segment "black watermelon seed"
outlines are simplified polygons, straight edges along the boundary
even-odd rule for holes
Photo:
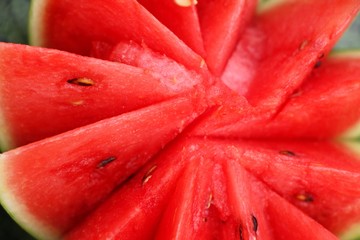
[[[116,157],[112,156],[108,158],[101,161],[97,166],[98,170],[100,168],[104,168],[106,166],[110,163],[114,161],[115,159],[116,161]]]
[[[278,152],[280,153],[280,154],[292,157],[296,156],[297,155],[293,152],[288,150],[283,150]]]
[[[258,223],[257,218],[253,215],[251,215],[252,219],[253,227],[254,232],[256,233],[258,229]]]
[[[243,231],[243,227],[244,226],[240,225],[238,230],[239,232],[240,240],[244,240]]]

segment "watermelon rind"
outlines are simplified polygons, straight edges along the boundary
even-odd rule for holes
[[[340,139],[345,140],[360,140],[360,121],[357,122],[357,123],[352,126],[342,134],[340,135]]]
[[[258,5],[257,8],[257,13],[260,14],[270,10],[274,8],[279,5],[284,4],[286,2],[290,2],[292,1],[282,0],[261,0]]]
[[[351,61],[351,59],[360,59],[360,49],[347,49],[343,50],[340,50],[332,51],[330,55],[332,59],[343,59]],[[341,134],[338,138],[341,140],[360,140],[360,118],[359,121],[351,126]],[[360,145],[359,148],[359,152],[358,150],[360,156]]]
[[[341,234],[339,238],[342,240],[359,240],[360,238],[360,223],[355,223],[357,224],[352,225],[349,230],[348,229],[345,233]]]
[[[0,201],[3,207],[7,212],[18,224],[20,226],[33,237],[40,240],[40,239],[45,240],[49,239],[53,240],[60,239],[59,235],[55,229],[51,229],[48,225],[42,223],[31,214],[29,212],[26,206],[20,202],[16,199],[15,195],[11,194],[11,186],[6,183],[7,177],[6,172],[3,168],[3,164],[0,164],[0,172],[3,174],[0,174]]]
[[[8,124],[6,123],[4,115],[2,111],[0,111],[0,148],[0,152],[2,152],[6,149],[9,149],[13,147],[13,142],[10,137],[11,135],[8,128]],[[3,106],[2,101],[0,98],[0,105]],[[0,82],[3,81],[0,77]]]
[[[45,0],[32,0],[30,4],[29,15],[29,21],[28,25],[29,43],[31,45],[37,46],[41,46],[44,44],[43,39],[44,41],[43,32],[44,31],[43,24],[43,15],[46,11],[43,10],[48,2]]]

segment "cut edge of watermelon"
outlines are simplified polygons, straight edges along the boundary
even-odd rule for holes
[[[0,153],[5,150],[10,149],[14,146],[13,139],[9,136],[11,136],[10,131],[8,128],[8,124],[6,124],[4,113],[1,110],[0,113],[0,149]],[[0,101],[1,103],[1,98]],[[0,80],[1,82],[1,78]]]
[[[356,123],[348,129],[345,132],[340,135],[339,139],[343,140],[348,139],[359,139],[360,135],[360,121],[359,121]]]
[[[14,143],[12,138],[11,137],[11,131],[9,128],[9,124],[6,123],[6,117],[4,111],[0,111],[0,153],[14,147]],[[3,100],[0,96],[0,105],[4,107]],[[0,85],[1,87],[1,83],[5,81],[5,79],[4,79],[0,76]],[[1,68],[0,70],[0,74],[1,76]]]
[[[354,49],[350,49],[338,50],[334,50],[330,53],[329,57],[334,58],[345,58],[349,59],[356,58],[360,58],[360,48],[356,48]]]
[[[344,147],[352,153],[358,156],[360,156],[360,141],[356,140],[352,140],[354,141],[343,141],[341,142]],[[360,228],[360,224],[359,222],[359,226]],[[360,237],[360,234],[359,235]]]
[[[277,6],[285,3],[289,1],[285,0],[260,0],[258,5],[257,8],[257,13],[260,14],[261,14],[270,10],[276,7]]]
[[[345,50],[337,50],[332,52],[329,56],[333,59],[360,59],[360,49],[347,49]],[[341,140],[349,140],[347,139],[355,140],[360,138],[360,120],[351,126],[341,134],[338,138]],[[356,151],[360,154],[360,146],[359,146],[355,148],[358,150]]]
[[[30,45],[36,46],[40,46],[43,45],[43,23],[42,25],[43,14],[45,13],[44,9],[46,5],[46,0],[32,0],[30,4],[29,13],[28,34],[28,38]],[[32,17],[34,16],[39,16],[37,17]]]
[[[347,230],[345,230],[347,231],[343,233],[338,237],[342,240],[355,240],[359,238],[360,236],[360,223],[355,223]]]
[[[3,164],[0,164],[0,170],[3,174],[0,174],[0,192],[3,192],[0,195],[0,201],[3,207],[11,217],[11,218],[15,220],[19,226],[21,226],[24,230],[37,239],[60,239],[59,233],[54,229],[51,228],[37,219],[34,215],[30,214],[25,205],[21,204],[11,192],[10,186],[6,183],[7,176],[6,178],[6,171],[3,170]],[[0,161],[4,161],[3,160],[0,156]]]

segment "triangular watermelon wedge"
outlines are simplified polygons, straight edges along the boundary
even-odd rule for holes
[[[258,239],[256,238],[267,240],[273,239],[271,228],[266,215],[264,215],[266,203],[268,200],[267,192],[264,188],[261,183],[257,183],[242,167],[238,162],[227,159],[225,161],[225,169],[227,177],[227,181],[229,205],[232,213],[233,221],[231,225],[233,225],[233,229],[238,229],[238,231],[234,231],[236,236],[232,239]],[[253,204],[256,200],[257,204]]]
[[[312,219],[303,213],[298,209],[285,200],[274,193],[268,190],[268,196],[269,198],[267,210],[268,219],[271,224],[271,227],[276,240],[286,240],[290,239],[297,240],[309,239],[318,240],[322,240],[326,239],[331,240],[336,240],[339,238],[330,232],[317,222]],[[296,229],[292,229],[290,226],[296,226]]]
[[[196,1],[190,0],[176,0],[172,1],[166,0],[138,0],[138,2],[148,10],[159,20],[172,31],[191,48],[197,53],[202,56],[206,55],[205,54],[204,46],[199,22],[197,10]]]
[[[197,6],[203,39],[206,52],[206,61],[210,69],[216,76],[220,76],[224,69],[230,56],[235,48],[237,42],[244,30],[246,25],[250,22],[254,14],[255,14],[256,0],[218,0],[214,1],[204,0],[199,0]]]
[[[228,160],[226,167],[229,184],[229,197],[233,204],[233,212],[238,226],[237,237],[225,239],[275,239],[279,239],[283,240],[290,239],[298,240],[307,239],[321,240],[325,239],[334,240],[338,238],[318,223],[303,213],[284,199],[270,190],[262,183],[258,181],[255,177],[251,175],[238,163]],[[246,198],[245,202],[242,198]]]
[[[274,5],[259,13],[254,23],[238,44],[237,49],[229,60],[229,64],[223,76],[223,81],[231,88],[238,92],[244,93],[252,105],[263,106],[276,113],[280,106],[285,103],[288,97],[299,87],[306,76],[320,63],[337,41],[356,15],[360,8],[360,3],[356,0],[333,0],[329,1],[291,0],[289,1],[271,1],[280,3]],[[297,31],[289,31],[295,24]],[[246,43],[252,42],[251,47]]]
[[[210,180],[214,170],[214,166],[206,151],[202,150],[198,151],[196,158],[194,156],[192,161],[188,163],[176,186],[175,191],[171,198],[167,207],[163,214],[162,219],[157,230],[156,239],[160,240],[175,239],[207,239],[215,237],[211,234],[215,231],[209,227],[213,226],[209,222],[211,220],[209,207],[210,209],[212,194],[211,187],[212,183]]]
[[[360,222],[360,188],[359,184],[360,180],[360,166],[359,157],[350,152],[343,150],[343,146],[325,142],[291,142],[242,141],[238,142],[229,142],[224,145],[224,149],[228,149],[228,154],[241,163],[241,165],[259,179],[266,183],[268,187],[302,210],[312,218],[333,232],[338,234],[347,229],[355,222]],[[218,142],[213,144],[222,144]]]
[[[22,145],[109,117],[114,116],[167,100],[176,96],[189,95],[198,88],[200,96],[202,76],[187,70],[173,61],[166,70],[170,72],[175,69],[181,69],[182,78],[173,79],[177,76],[169,74],[165,77],[154,69],[150,71],[125,65],[80,56],[60,51],[39,48],[19,45],[0,43],[0,85],[1,117],[2,133],[0,137],[1,146],[3,150]],[[148,56],[147,60],[152,60],[152,56]],[[164,61],[168,62],[167,58],[163,57]]]
[[[133,40],[140,44],[144,43],[156,51],[166,55],[176,60],[186,66],[192,69],[197,69],[204,64],[203,58],[198,55],[159,21],[144,7],[137,0],[112,0],[94,1],[80,0],[75,2],[70,0],[61,1],[43,0],[34,0],[31,7],[30,38],[30,42],[34,45],[55,48],[83,55],[90,55],[92,41],[102,41],[114,44],[124,40]]]
[[[193,99],[180,98],[105,120],[46,139],[8,152],[1,155],[0,167],[1,175],[0,183],[1,195],[1,202],[20,223],[41,238],[58,236],[71,228],[119,185],[123,182],[176,136],[204,110],[203,106]],[[43,194],[38,194],[40,189]]]
[[[88,239],[117,238],[126,240],[139,239],[154,239],[163,213],[168,206],[177,183],[183,175],[184,169],[189,162],[199,158],[196,141],[181,138],[168,147],[159,155],[150,162],[127,183],[125,184],[80,224],[74,227],[64,238],[68,240],[73,239]],[[98,228],[99,224],[104,226],[104,228]]]
[[[238,113],[238,121],[230,120],[228,126],[224,120],[222,126],[219,124],[215,125],[211,122],[211,118],[203,123],[202,128],[197,128],[198,134],[205,134],[217,136],[234,138],[279,139],[329,139],[340,138],[355,139],[360,136],[359,124],[360,118],[360,85],[359,81],[360,77],[360,51],[356,50],[349,52],[342,52],[332,53],[328,58],[324,59],[322,66],[312,71],[308,78],[305,79],[303,84],[292,94],[288,100],[275,116],[266,119],[263,109],[248,107]],[[210,128],[214,132],[209,131]]]

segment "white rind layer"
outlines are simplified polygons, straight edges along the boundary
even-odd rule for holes
[[[40,240],[55,240],[60,239],[59,233],[58,233],[53,229],[49,228],[49,226],[45,224],[40,222],[37,218],[28,211],[27,207],[18,200],[12,192],[11,186],[8,184],[9,178],[7,168],[7,163],[8,159],[4,155],[0,155],[0,200],[1,204],[11,217],[25,230],[31,235]]]
[[[359,139],[360,137],[360,120],[355,124],[353,125],[349,128],[343,133],[341,134],[339,138],[344,140],[353,139]]]
[[[287,0],[260,0],[260,1],[257,7],[257,12],[260,14],[265,13],[263,12],[269,11],[279,5],[281,5],[287,2],[290,2]]]
[[[349,230],[344,233],[340,235],[340,239],[343,240],[353,240],[358,239],[358,238],[360,235],[360,223],[357,223],[352,226],[351,226]]]
[[[31,2],[29,14],[29,41],[30,45],[39,46],[43,46],[44,44],[44,24],[43,19],[47,2],[46,0],[32,0]]]
[[[9,124],[7,124],[6,117],[3,111],[5,109],[6,109],[5,103],[4,103],[2,98],[2,94],[0,91],[0,107],[1,105],[0,112],[0,149],[1,151],[5,151],[14,147],[13,140],[10,136],[11,136],[11,132],[9,128]],[[0,65],[0,88],[3,89],[2,85],[6,79],[3,79],[2,69]],[[0,50],[0,59],[2,54]]]
[[[13,148],[14,145],[12,140],[10,137],[10,132],[6,123],[5,117],[3,112],[0,109],[0,149],[1,151],[5,151],[9,149]],[[2,100],[0,97],[0,106],[4,106],[2,102]],[[0,76],[0,82],[3,81]],[[1,69],[0,71],[1,73]],[[0,84],[1,86],[1,82]]]

